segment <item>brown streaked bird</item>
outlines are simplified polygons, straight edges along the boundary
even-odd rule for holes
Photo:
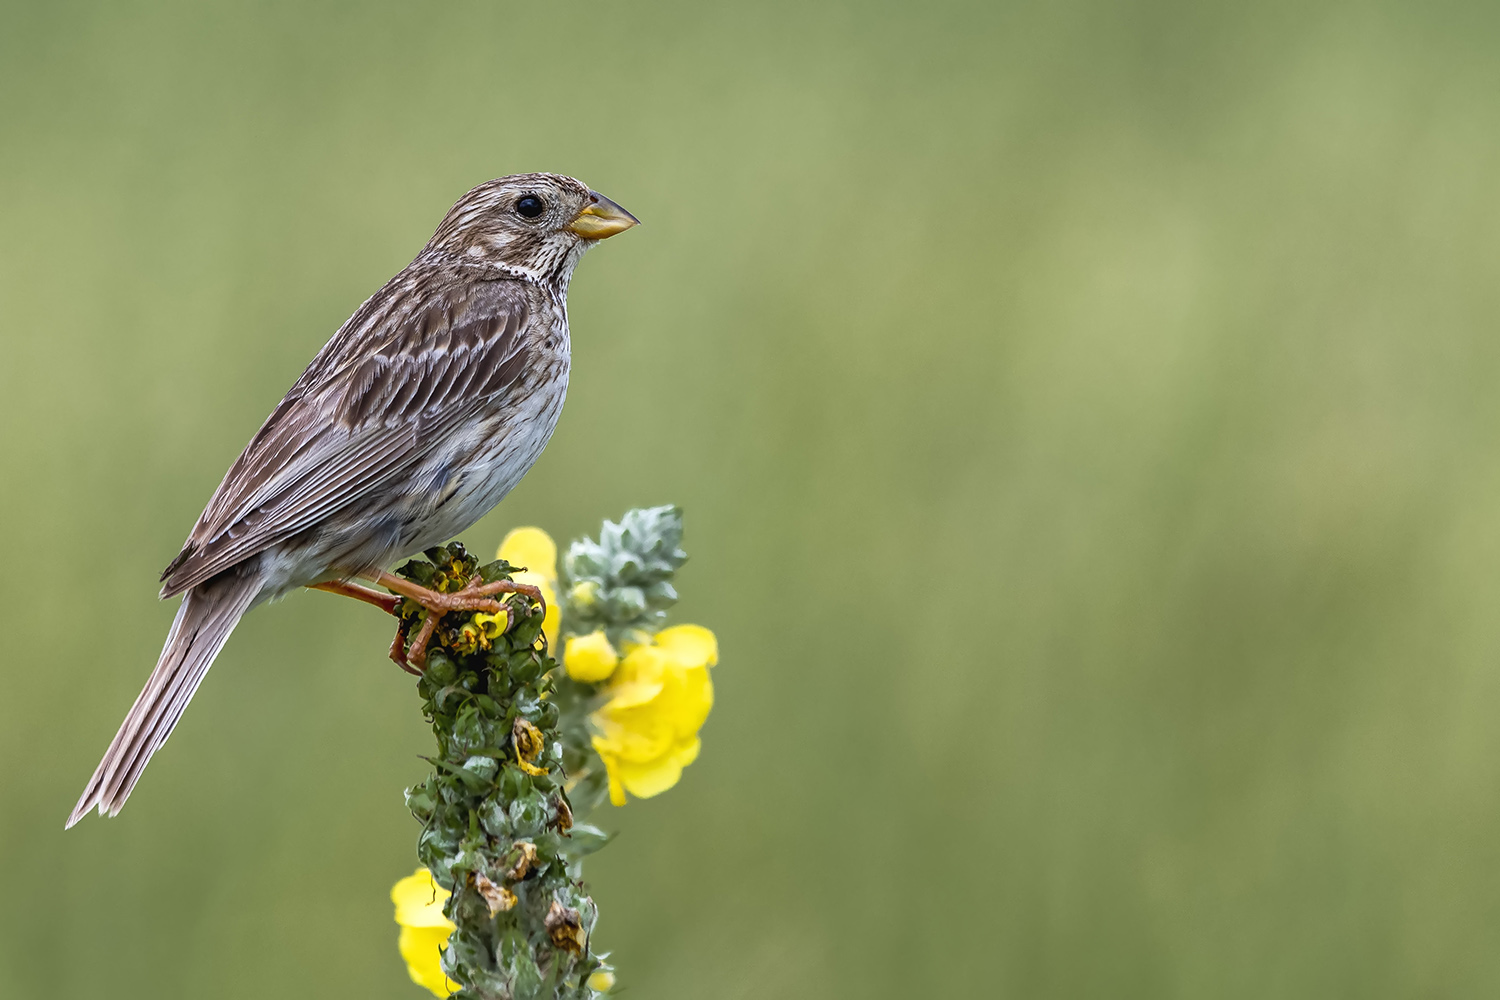
[[[362,577],[412,597],[429,609],[428,622],[458,608],[499,608],[491,595],[512,585],[473,586],[459,594],[439,595],[384,572],[393,562],[454,537],[495,506],[534,464],[550,437],[563,405],[571,362],[566,296],[572,272],[587,248],[638,223],[630,213],[573,178],[537,172],[492,180],[471,190],[454,205],[417,257],[362,305],[326,344],[234,462],[177,556],[163,572],[161,596],[183,598],[158,662],[67,821],[70,828],[92,808],[112,817],[121,810],[150,758],[163,745],[238,621],[250,608],[306,585],[345,594],[390,609],[400,600],[351,582]]]

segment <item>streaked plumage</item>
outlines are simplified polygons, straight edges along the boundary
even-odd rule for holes
[[[572,271],[588,245],[634,224],[634,218],[575,179],[532,173],[487,182],[460,198],[416,259],[363,304],[322,349],[234,463],[163,578],[162,597],[184,596],[159,662],[69,818],[70,827],[92,808],[113,816],[123,806],[146,764],[170,734],[204,675],[241,616],[251,607],[308,584],[370,573],[461,532],[500,501],[534,463],[552,434],[567,391],[570,350],[565,297]],[[534,209],[539,198],[544,210],[534,218],[521,214]]]

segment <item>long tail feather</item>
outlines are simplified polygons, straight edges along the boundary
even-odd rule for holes
[[[115,816],[121,810],[153,754],[165,743],[223,645],[259,593],[261,578],[251,567],[236,567],[186,592],[163,649],[158,664],[125,719],[67,821],[68,829],[80,821],[95,806],[101,815]]]

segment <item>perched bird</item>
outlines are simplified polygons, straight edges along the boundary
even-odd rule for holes
[[[429,626],[447,610],[499,607],[490,594],[519,586],[491,586],[443,596],[385,572],[392,562],[452,538],[493,508],[532,467],[552,434],[564,401],[571,361],[565,296],[573,270],[587,248],[638,223],[630,213],[573,178],[539,172],[501,178],[473,188],[454,205],[417,257],[354,312],[325,345],[232,465],[177,556],[163,572],[161,598],[183,597],[159,660],[67,821],[70,828],[92,808],[112,817],[120,811],[151,757],[164,744],[237,622],[250,608],[305,585],[330,590],[391,608],[399,599],[352,582],[368,578],[427,606]]]

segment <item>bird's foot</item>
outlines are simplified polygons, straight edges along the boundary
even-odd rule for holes
[[[542,606],[545,614],[545,601],[538,587],[504,580],[485,584],[480,575],[475,575],[463,589],[449,593],[433,590],[387,572],[381,572],[372,579],[397,594],[415,601],[430,613],[442,615],[450,611],[481,611],[498,614],[503,606],[492,596],[501,593],[520,593]]]
[[[393,650],[393,659],[400,655],[400,664],[410,673],[420,676],[425,668],[427,657],[427,646],[442,617],[442,613],[429,611],[417,633],[403,654],[398,645],[404,637],[399,632]]]
[[[426,661],[426,648],[442,617],[450,611],[480,611],[493,614],[500,614],[505,608],[493,595],[503,593],[520,593],[538,604],[545,615],[545,599],[538,587],[504,580],[485,584],[481,575],[475,575],[463,589],[449,593],[433,590],[387,572],[382,571],[372,579],[400,595],[391,598],[398,607],[402,599],[411,598],[428,612],[420,628],[403,652],[405,633],[399,628],[391,649],[391,658],[409,672],[419,674]]]

